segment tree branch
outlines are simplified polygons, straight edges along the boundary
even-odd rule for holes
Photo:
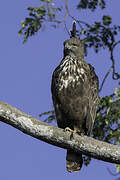
[[[77,152],[81,152],[86,155],[90,156],[97,159],[113,163],[120,164],[120,147],[111,144],[96,140],[90,137],[84,136],[80,136],[74,133],[71,139],[71,133],[59,128],[51,126],[46,123],[44,123],[37,119],[29,115],[28,115],[21,111],[3,102],[0,102],[0,121],[1,121],[10,125],[18,129],[24,133],[34,137],[35,138],[56,146],[67,149],[71,149]]]
[[[112,65],[108,70],[103,79],[100,87],[99,92],[101,91],[106,80],[108,76],[112,70],[112,68],[113,70]]]

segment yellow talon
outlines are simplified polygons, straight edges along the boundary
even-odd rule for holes
[[[76,130],[73,130],[68,127],[67,128],[66,126],[65,131],[71,132],[70,139],[71,141],[73,138],[73,134],[76,133]]]
[[[65,131],[68,131],[72,133],[75,131],[73,130],[68,127],[67,128],[66,126]]]

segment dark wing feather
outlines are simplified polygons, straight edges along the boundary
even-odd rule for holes
[[[89,78],[90,76],[89,81],[90,89],[88,93],[89,95],[89,107],[87,111],[86,126],[87,130],[88,128],[88,133],[86,134],[90,135],[91,131],[92,131],[96,115],[96,111],[98,99],[99,83],[98,77],[97,76],[95,72],[93,67],[89,64],[88,63],[90,70],[90,74]]]
[[[57,121],[58,127],[65,129],[66,127],[66,118],[65,114],[62,110],[60,101],[58,97],[58,88],[57,90],[58,86],[58,81],[57,83],[58,79],[58,77],[59,65],[54,71],[52,77],[52,81],[51,88],[52,96],[53,104],[55,109],[55,113]]]

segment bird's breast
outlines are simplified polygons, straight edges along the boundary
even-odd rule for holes
[[[81,62],[77,63],[79,62],[73,61],[66,61],[66,63],[64,62],[65,63],[61,65],[58,78],[58,86],[59,91],[61,91],[67,89],[65,90],[69,89],[70,91],[70,88],[74,89],[75,92],[75,89],[78,85],[80,88],[80,84],[83,84],[86,80],[87,76],[86,75],[85,69],[82,66]]]

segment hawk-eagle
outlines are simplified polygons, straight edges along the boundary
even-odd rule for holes
[[[52,83],[51,87],[53,103],[55,110],[55,111],[58,127],[65,129],[65,128],[69,128],[79,134],[90,135],[91,132],[93,127],[94,122],[96,115],[96,108],[98,96],[98,78],[95,73],[94,69],[91,65],[84,61],[83,43],[82,42],[79,38],[72,36],[72,37],[64,42],[64,56],[58,67],[57,67],[53,73],[52,79]],[[67,151],[66,162],[66,166],[68,171],[71,172],[78,171],[81,169],[83,161],[82,158],[82,154],[79,154],[73,151],[68,149]]]

